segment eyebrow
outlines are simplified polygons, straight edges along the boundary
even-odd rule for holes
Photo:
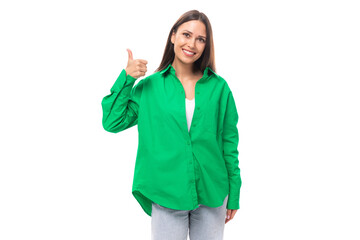
[[[192,34],[192,32],[188,30],[183,30],[186,31]],[[199,35],[199,37],[202,37],[206,39],[206,37],[204,36]]]

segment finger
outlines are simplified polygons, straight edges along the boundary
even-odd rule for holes
[[[233,219],[235,215],[236,211],[235,210],[231,212],[231,217],[230,215],[231,218],[229,219]]]
[[[234,216],[236,212],[236,210],[234,210],[228,209],[226,215],[226,222],[231,221],[229,220],[233,219]]]
[[[147,64],[149,62],[147,60],[141,59],[137,59],[138,61],[144,64]]]
[[[146,70],[139,69],[136,71],[142,74],[145,75],[147,71]]]
[[[146,72],[144,71],[138,70],[137,73],[139,76],[145,76]]]
[[[143,67],[146,67],[147,61],[145,60],[139,59],[135,59],[137,60],[134,60],[135,65]]]
[[[228,210],[226,211],[225,220],[225,224],[231,219],[228,219],[228,216],[230,216],[230,211],[232,210]]]
[[[226,218],[229,219],[231,218],[231,212],[232,212],[229,208],[226,213]]]
[[[144,72],[148,71],[147,70],[147,69],[146,65],[145,65],[141,63],[142,64],[138,64],[135,66],[136,70]]]
[[[133,60],[133,55],[131,50],[129,49],[127,49],[128,53],[128,61]]]

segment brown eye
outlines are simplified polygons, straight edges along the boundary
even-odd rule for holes
[[[183,33],[183,35],[188,36],[190,34],[186,33]]]

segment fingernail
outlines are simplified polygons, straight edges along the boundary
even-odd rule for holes
[[[230,215],[229,216],[228,214],[227,219],[230,219]]]

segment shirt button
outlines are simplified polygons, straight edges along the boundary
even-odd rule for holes
[[[201,107],[197,107],[198,111],[200,108]]]
[[[197,124],[193,124],[194,128],[196,125]]]
[[[187,145],[190,145],[190,141],[187,141]]]

